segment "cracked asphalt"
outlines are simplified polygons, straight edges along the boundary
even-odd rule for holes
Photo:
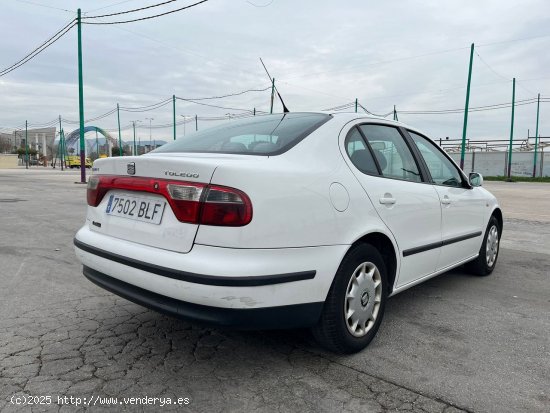
[[[533,188],[487,183],[488,188],[502,194],[505,215],[509,197],[517,197],[526,188],[533,194],[533,214],[524,210],[507,219],[498,266],[493,275],[485,278],[470,277],[460,268],[413,288],[389,300],[385,318],[377,337],[365,351],[351,356],[336,356],[320,349],[306,330],[241,332],[200,327],[150,311],[100,289],[84,278],[73,251],[72,238],[85,219],[85,187],[72,183],[80,177],[72,172],[35,170],[0,170],[0,411],[168,411],[179,410],[197,412],[255,411],[374,412],[548,412],[550,404],[550,254],[550,233],[543,206],[550,195],[550,185]],[[99,397],[188,397],[188,406],[126,405],[81,407],[55,404],[57,396]],[[55,402],[51,405],[19,406],[9,403],[12,395],[51,395]]]

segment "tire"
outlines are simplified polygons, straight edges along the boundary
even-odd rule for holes
[[[387,271],[383,258],[376,248],[369,244],[359,244],[350,249],[340,264],[330,289],[318,324],[312,328],[312,332],[317,341],[328,350],[338,353],[355,353],[365,348],[375,336],[382,321],[388,294]],[[347,318],[345,313],[350,310],[354,310],[353,315]],[[354,321],[359,321],[354,329]],[[351,293],[355,287],[355,293]]]
[[[467,269],[472,273],[479,276],[487,276],[491,274],[496,266],[499,250],[501,233],[501,229],[498,220],[493,216],[491,216],[485,233],[483,242],[479,251],[478,257],[474,260],[467,264]]]

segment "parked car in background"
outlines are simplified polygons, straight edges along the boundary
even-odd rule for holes
[[[95,161],[87,192],[88,209],[85,223],[74,239],[76,254],[83,264],[84,275],[97,285],[144,306],[178,317],[215,325],[254,329],[308,327],[323,346],[336,352],[350,353],[361,350],[375,337],[390,296],[465,263],[477,275],[489,275],[496,266],[503,223],[502,212],[495,197],[482,187],[481,174],[466,176],[436,144],[418,130],[398,122],[351,113],[288,113],[237,120],[175,140],[144,156],[102,159]]]
[[[81,163],[80,156],[78,155],[66,155],[65,157],[66,167],[69,168],[79,168],[81,167]],[[91,158],[87,157],[85,159],[85,167],[87,168],[91,168],[92,166],[92,162]]]

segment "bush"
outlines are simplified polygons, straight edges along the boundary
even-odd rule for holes
[[[548,176],[542,177],[538,177],[532,178],[534,177],[518,176],[512,176],[511,179],[512,182],[539,182],[550,183],[550,177]],[[508,179],[507,177],[503,176],[485,176],[482,178],[486,181],[507,181]]]

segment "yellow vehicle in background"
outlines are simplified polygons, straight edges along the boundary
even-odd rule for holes
[[[81,167],[80,156],[76,155],[69,155],[65,157],[65,164],[67,168],[79,168]],[[87,168],[91,168],[92,164],[91,158],[87,157],[85,159],[85,167]]]

